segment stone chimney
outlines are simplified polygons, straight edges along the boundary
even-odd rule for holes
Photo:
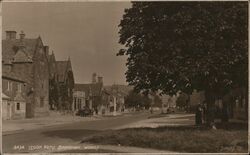
[[[6,31],[6,40],[12,40],[16,39],[16,31]]]
[[[25,38],[25,34],[22,30],[19,35],[20,35],[20,40],[23,40]]]
[[[98,83],[103,83],[103,77],[99,76],[98,79]]]
[[[44,51],[47,57],[49,54],[49,46],[44,46]]]
[[[92,83],[96,83],[96,75],[97,77],[96,73],[93,73],[92,78]]]

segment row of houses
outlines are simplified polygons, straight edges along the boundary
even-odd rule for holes
[[[106,88],[103,84],[103,77],[98,76],[94,73],[92,76],[92,82],[84,84],[75,83],[73,71],[70,58],[64,61],[58,61],[53,51],[49,51],[49,46],[44,45],[42,38],[40,36],[36,38],[26,38],[24,33],[22,30],[17,38],[17,31],[6,31],[6,38],[2,42],[2,97],[3,119],[14,119],[40,117],[49,115],[49,112],[53,110],[58,111],[67,111],[74,112],[87,107],[95,111],[95,114],[115,114],[124,110],[124,98],[127,94],[120,89],[115,85]]]
[[[113,85],[109,87],[103,85],[103,77],[99,76],[97,77],[97,73],[93,73],[92,78],[92,82],[87,84],[78,84],[80,83],[75,84],[74,93],[73,97],[74,95],[73,111],[77,111],[81,109],[86,108],[93,109],[95,114],[103,115],[110,114],[115,115],[120,112],[124,111],[125,106],[124,104],[125,100],[125,96],[126,96],[128,92],[125,92],[120,89],[119,89],[118,85]]]
[[[2,42],[2,79],[3,119],[31,118],[48,115],[49,111],[54,108],[59,109],[70,109],[73,99],[74,78],[70,59],[63,61],[56,61],[54,53],[50,54],[49,46],[44,45],[41,37],[33,38],[26,38],[24,32],[19,33],[20,38],[17,38],[17,31],[6,31],[6,38]]]

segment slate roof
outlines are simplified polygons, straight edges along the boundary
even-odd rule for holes
[[[48,55],[48,62],[49,66],[50,78],[52,75],[56,75],[57,73],[57,66],[55,56],[52,50],[52,54]]]
[[[81,91],[85,92],[86,96],[89,96],[90,86],[90,84],[75,84],[74,89],[76,91]]]
[[[59,82],[64,82],[66,77],[66,74],[68,70],[71,70],[71,63],[68,59],[67,61],[56,61],[57,73],[59,77]]]
[[[115,84],[111,86],[104,86],[104,87],[108,93],[109,92],[110,94],[117,95],[118,95],[118,94],[122,96],[127,96],[132,89],[133,91],[133,87],[125,85],[119,85]]]
[[[9,40],[2,40],[2,61],[3,59],[4,63],[8,63],[13,60],[13,58],[16,53],[18,49],[18,46],[25,46],[25,51],[28,57],[33,58],[35,52],[38,44],[39,43],[39,39],[41,37],[39,37],[35,39],[32,39],[24,38],[21,43],[21,40],[19,39]]]
[[[2,99],[9,100],[10,100],[10,97],[3,93],[2,94]]]
[[[89,84],[75,84],[74,90],[79,91],[84,91],[87,97],[88,96],[89,96],[91,92],[92,96],[101,96],[102,88],[102,84],[100,83],[91,83]]]
[[[26,83],[26,80],[21,78],[21,77],[16,74],[13,72],[2,72],[2,77],[5,79],[7,79],[19,82],[24,83]]]

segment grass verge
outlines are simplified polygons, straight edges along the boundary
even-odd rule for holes
[[[196,152],[205,153],[203,152],[216,153],[221,152],[225,153],[229,152],[238,153],[248,152],[248,136],[247,123],[231,123],[225,125],[221,124],[217,124],[218,129],[216,130],[208,129],[203,127],[189,126],[164,127],[152,128],[134,128],[118,130],[112,130],[106,131],[96,135],[83,139],[82,142],[88,142],[98,144],[106,144],[126,146],[132,146],[165,150],[181,152],[190,152],[194,153]]]

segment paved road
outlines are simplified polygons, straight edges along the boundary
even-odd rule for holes
[[[18,133],[3,136],[3,153],[12,153],[41,152],[54,152],[59,150],[57,149],[63,149],[67,147],[71,147],[79,145],[82,138],[88,136],[102,132],[105,130],[110,130],[118,127],[123,125],[133,123],[142,120],[147,119],[150,114],[146,113],[141,113],[125,116],[110,117],[109,119],[98,120],[92,121],[80,122],[69,124],[60,125],[33,130],[29,131],[25,131]]]

